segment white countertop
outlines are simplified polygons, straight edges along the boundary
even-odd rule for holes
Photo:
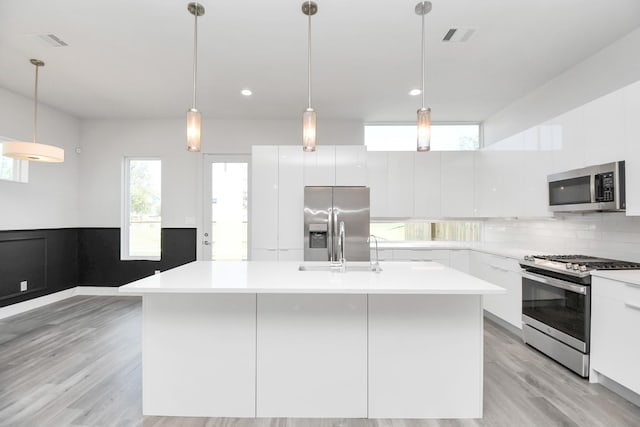
[[[592,276],[607,278],[613,280],[629,283],[635,284],[640,286],[640,270],[596,270],[591,272]]]
[[[277,293],[362,294],[496,294],[505,293],[504,289],[485,281],[434,262],[380,262],[383,272],[377,273],[369,271],[349,271],[345,273],[326,271],[299,271],[300,262],[257,261],[242,262],[206,261],[196,261],[131,283],[120,287],[119,292],[133,294],[174,293]],[[368,263],[347,263],[348,266],[359,267],[368,266]],[[326,265],[326,263],[304,262],[308,266]]]

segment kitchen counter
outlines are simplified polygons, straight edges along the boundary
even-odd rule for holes
[[[535,250],[509,247],[498,243],[491,243],[467,241],[389,241],[379,240],[378,245],[379,250],[385,250],[389,249],[394,250],[471,250],[520,260],[526,255],[536,254],[540,252]],[[370,248],[375,249],[375,243],[373,243]]]
[[[368,270],[369,263],[347,262],[347,270],[357,269],[344,273],[314,270],[328,265],[320,262],[273,262],[261,261],[251,262],[197,261],[120,287],[120,292],[138,294],[187,293],[236,293],[359,294],[491,294],[505,292],[502,288],[434,262],[381,262],[382,273],[373,273]],[[301,264],[314,271],[298,271]]]
[[[143,415],[214,417],[398,418],[481,418],[483,403],[483,295],[504,292],[502,288],[436,263],[381,262],[382,272],[365,271],[369,264],[347,263],[347,273],[324,271],[298,271],[298,262],[196,262],[122,286],[119,292],[143,295],[142,371]],[[304,263],[309,268],[319,267],[318,263]]]

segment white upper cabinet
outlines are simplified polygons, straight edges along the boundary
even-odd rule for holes
[[[335,185],[335,146],[317,146],[315,152],[303,152],[304,170],[304,186],[331,186]]]
[[[625,155],[624,148],[624,141],[625,131],[622,125],[624,120],[623,91],[619,90],[597,99],[581,107],[584,111],[584,141],[582,145],[585,158],[585,166],[593,165],[623,160]]]
[[[388,152],[387,163],[387,180],[388,184],[387,199],[386,216],[400,218],[405,218],[414,216],[413,208],[414,196],[414,152]]]
[[[625,154],[624,159],[626,163],[626,185],[627,215],[640,216],[640,126],[637,121],[640,116],[640,81],[627,87],[623,91],[623,103],[624,117],[623,122],[625,146]]]
[[[367,151],[365,145],[355,145],[341,146],[337,145],[335,148],[335,186],[363,186],[367,185]]]
[[[387,152],[377,151],[367,152],[367,184],[370,188],[370,217],[378,218],[386,216],[388,184],[387,175]]]
[[[304,193],[303,181],[304,177],[303,156],[307,154],[298,146],[279,146],[278,177],[279,186],[278,197],[278,245],[279,249],[303,249]]]
[[[251,244],[252,248],[277,250],[278,241],[278,146],[252,146],[251,175]]]
[[[452,151],[448,152],[441,152],[441,211],[443,217],[473,217],[475,213],[474,208],[474,158],[475,152],[471,151]]]
[[[414,178],[413,182],[414,202],[414,216],[420,218],[436,218],[441,216],[441,194],[442,190],[441,183],[441,152],[428,152],[426,153],[414,153]]]
[[[577,108],[559,116],[544,125],[545,126],[551,127],[551,132],[554,137],[554,148],[552,162],[552,174],[586,166],[585,159],[585,142],[584,110],[581,108]]]

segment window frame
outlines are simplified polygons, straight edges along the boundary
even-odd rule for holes
[[[162,159],[158,156],[125,156],[122,163],[122,182],[121,193],[122,197],[121,204],[121,225],[120,260],[125,261],[145,260],[152,261],[160,261],[162,256],[162,243],[159,256],[134,256],[130,255],[129,239],[130,235],[130,165],[131,161],[160,161],[160,184],[161,212],[162,210]],[[161,220],[161,232],[162,230],[162,218]]]
[[[482,121],[440,121],[436,122],[432,122],[432,126],[464,126],[473,125],[478,126],[478,148],[474,150],[431,150],[434,151],[478,151],[484,149],[484,129]],[[416,122],[365,122],[363,128],[363,132],[366,136],[365,128],[371,126],[385,126],[389,127],[394,126],[416,126]],[[416,150],[394,150],[388,147],[383,150],[367,150],[370,151],[406,151],[408,152]],[[364,143],[365,147],[368,147],[366,143],[366,137],[365,135]]]
[[[12,182],[24,184],[28,184],[28,170],[29,162],[25,160],[19,160],[7,157],[1,156],[0,160],[1,162],[2,158],[7,159],[13,163],[12,177],[8,178],[2,178],[0,174],[0,181],[8,182]],[[15,140],[15,139],[0,136],[0,153],[1,151],[1,147],[3,142],[7,142]]]

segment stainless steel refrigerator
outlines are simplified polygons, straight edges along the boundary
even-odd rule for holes
[[[304,198],[304,261],[339,261],[338,250],[340,229],[343,225],[345,238],[344,249],[344,258],[348,261],[370,261],[370,255],[368,239],[370,232],[370,195],[368,187],[305,187]]]

